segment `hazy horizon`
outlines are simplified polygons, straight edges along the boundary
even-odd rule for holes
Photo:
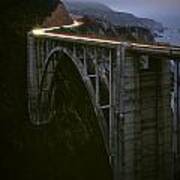
[[[179,27],[180,29],[180,0],[156,0],[146,1],[146,2],[143,0],[132,0],[134,1],[128,0],[81,0],[64,0],[67,1],[72,1],[95,2],[99,2],[105,4],[113,9],[113,10],[127,12],[131,13],[139,17],[144,17],[151,18],[160,22],[165,26],[175,27]]]

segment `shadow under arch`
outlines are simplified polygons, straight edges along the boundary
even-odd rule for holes
[[[51,92],[55,83],[54,83],[53,79],[54,79],[53,77],[46,80],[47,76],[49,76],[48,69],[50,64],[53,60],[52,59],[53,55],[57,55],[56,56],[55,60],[54,58],[55,64],[53,68],[53,73],[52,71],[51,74],[56,72],[57,70],[56,66],[57,67],[61,62],[62,60],[66,55],[66,60],[68,61],[70,60],[73,65],[76,69],[79,75],[79,80],[83,82],[91,98],[92,104],[93,102],[95,112],[97,113],[97,108],[95,102],[94,96],[94,92],[93,87],[89,78],[85,77],[84,72],[83,65],[79,59],[74,57],[67,52],[67,50],[61,47],[57,47],[52,50],[51,50],[45,60],[44,64],[45,64],[42,74],[42,76],[40,84],[40,90],[38,96],[38,103],[41,104],[42,102],[42,94],[44,85],[45,83],[47,87],[48,85],[48,89],[45,90],[50,90],[50,93],[53,93]],[[63,64],[63,68],[60,69],[64,70],[65,69],[66,71],[66,68]],[[45,124],[47,120],[45,120]],[[51,72],[52,70],[52,69],[50,70]],[[43,125],[43,122],[42,123]]]
[[[59,98],[56,97],[57,94],[61,95],[68,91],[67,87],[71,93],[69,93],[69,97],[74,97],[70,96],[75,94],[73,91],[72,86],[75,85],[75,88],[78,96],[78,92],[84,91],[85,93],[84,95],[80,93],[80,97],[78,97],[79,103],[87,103],[90,107],[78,110],[77,116],[82,115],[82,113],[86,114],[91,108],[91,114],[94,114],[95,116],[94,122],[92,121],[91,123],[95,123],[101,133],[98,135],[102,136],[106,149],[106,150],[109,155],[108,142],[107,126],[102,111],[96,106],[95,99],[95,95],[92,83],[90,79],[86,76],[82,62],[77,58],[72,56],[66,49],[59,47],[55,47],[48,55],[45,60],[45,65],[43,70],[42,77],[40,85],[40,89],[38,97],[39,106],[43,105],[42,96],[43,96],[42,91],[45,83],[47,83],[46,77],[47,77],[50,64],[52,61],[52,57],[56,54],[54,69],[54,75],[50,78],[48,88],[48,96],[49,100],[46,107],[50,107],[50,112],[54,112],[47,115],[48,121],[51,121],[61,110],[66,111],[63,105],[62,101],[63,97]],[[66,79],[72,79],[71,83],[67,81],[64,83],[63,81]],[[40,112],[44,115],[49,112],[43,112],[43,108]],[[63,82],[65,86],[60,88],[57,93],[58,87],[63,85]],[[60,81],[59,76],[56,75],[61,73],[61,79]],[[67,102],[71,101],[71,99],[66,99]],[[61,109],[57,109],[61,104]],[[66,77],[63,77],[63,73],[64,75]]]
[[[23,127],[23,144],[19,158],[21,163],[18,168],[22,171],[19,179],[35,179],[55,180],[59,179],[66,180],[90,180],[95,179],[112,180],[112,170],[109,161],[108,156],[97,119],[96,113],[94,112],[94,108],[86,88],[80,75],[75,65],[73,64],[71,59],[64,53],[60,55],[58,63],[56,66],[52,82],[50,86],[53,86],[55,98],[54,101],[56,109],[56,114],[51,122],[40,126],[35,126],[27,122],[27,126]]]
[[[93,100],[91,96],[93,92],[92,87],[90,80],[84,78],[83,70],[83,66],[80,60],[74,58],[67,53],[67,51],[61,48],[57,47],[51,52],[46,60],[41,86],[43,86],[45,79],[45,74],[47,74],[48,68],[52,59],[53,54],[56,53],[56,62],[57,62],[53,77],[49,87],[51,88],[50,92],[54,91],[53,96],[55,97],[54,100],[55,115],[53,119],[54,123],[58,123],[61,129],[61,133],[64,132],[63,135],[67,140],[70,151],[73,151],[73,147],[78,143],[83,147],[89,141],[94,144],[96,142],[102,149],[103,143],[103,136],[98,122],[99,120],[97,116],[97,111],[94,107]],[[72,140],[75,139],[75,142]],[[89,147],[87,150],[91,148]]]

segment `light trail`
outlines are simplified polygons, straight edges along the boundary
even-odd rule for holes
[[[32,31],[34,35],[40,35],[47,34],[47,31],[51,31],[56,30],[63,28],[74,28],[82,25],[83,23],[84,22],[79,22],[75,20],[74,20],[73,24],[68,25],[64,25],[60,27],[55,27],[45,28],[41,28],[33,29]]]
[[[75,20],[74,19],[74,23],[70,25],[64,25],[61,27],[66,28],[74,28],[82,25],[83,23],[84,22],[79,22]]]
[[[132,50],[137,50],[135,51],[141,50],[145,52],[159,52],[169,54],[175,53],[173,54],[180,56],[180,47],[174,46],[155,45],[144,44],[127,42],[122,42],[114,40],[106,39],[95,38],[91,37],[81,36],[71,35],[67,34],[50,32],[51,31],[63,28],[74,28],[82,25],[83,23],[84,22],[79,22],[74,20],[74,23],[70,25],[65,25],[60,27],[56,27],[46,28],[36,29],[32,30],[33,35],[37,36],[41,36],[50,37],[57,39],[61,39],[68,40],[86,42],[103,44],[114,45],[121,45],[128,48]]]
[[[46,32],[44,33],[39,33],[38,31],[38,34],[36,33],[35,35],[43,35],[50,37],[65,39],[73,40],[77,40],[89,42],[105,43],[119,45],[117,44],[122,44],[120,43],[121,42],[108,40],[93,38],[84,37],[82,36],[83,37],[71,35],[59,34]]]

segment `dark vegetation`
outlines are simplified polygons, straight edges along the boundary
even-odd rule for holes
[[[0,64],[0,156],[0,179],[9,180],[31,180],[42,179],[46,180],[69,179],[77,180],[100,179],[110,179],[111,175],[111,171],[107,161],[107,157],[104,148],[93,110],[89,98],[85,89],[81,82],[77,73],[71,63],[65,57],[59,66],[60,72],[56,74],[57,81],[61,80],[61,84],[56,89],[62,93],[57,93],[57,117],[48,125],[37,127],[31,125],[28,118],[27,109],[26,69],[26,33],[31,29],[39,24],[54,8],[57,2],[52,0],[6,0],[1,4],[0,11]],[[60,68],[65,65],[66,71]]]

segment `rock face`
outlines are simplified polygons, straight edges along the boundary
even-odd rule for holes
[[[49,17],[47,17],[43,23],[43,26],[46,27],[51,27],[55,26],[53,27],[57,26],[68,25],[73,23],[73,21],[65,7],[63,3],[61,2],[59,2],[59,4],[55,10],[53,11]]]

